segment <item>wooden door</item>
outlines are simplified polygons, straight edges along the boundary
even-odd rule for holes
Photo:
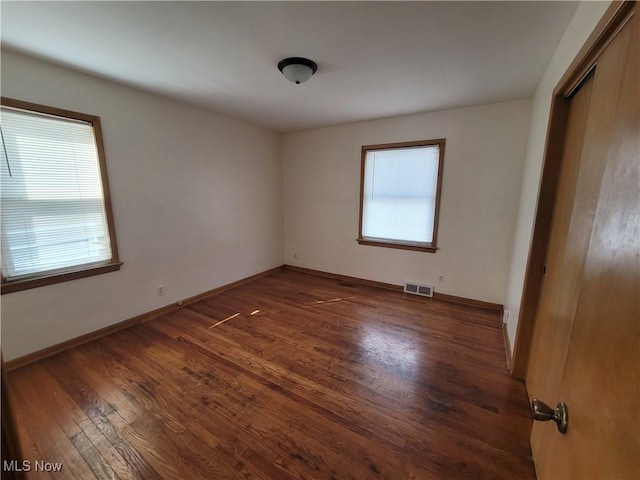
[[[640,175],[638,106],[640,85],[638,77],[638,21],[634,5],[623,24],[598,56],[591,71],[571,99],[555,204],[546,258],[546,269],[539,299],[526,382],[530,398],[538,398],[553,407],[561,400],[568,405],[570,430],[564,435],[559,432],[553,422],[534,422],[530,442],[539,479],[600,478],[640,478],[640,356]]]

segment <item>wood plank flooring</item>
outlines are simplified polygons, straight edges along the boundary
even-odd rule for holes
[[[283,479],[535,479],[529,444],[531,422],[524,384],[508,376],[505,364],[500,319],[495,312],[284,270],[122,331],[21,368],[9,374],[10,393],[24,457],[32,462],[29,479]],[[64,463],[61,472],[34,471],[35,460]]]

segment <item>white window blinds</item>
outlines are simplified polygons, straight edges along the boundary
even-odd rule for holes
[[[25,278],[36,275],[109,261],[112,257],[104,203],[99,160],[93,127],[90,123],[27,111],[2,107],[1,190],[1,232],[2,272],[6,280]]]
[[[440,154],[438,145],[366,151],[364,170],[362,236],[368,238],[428,244],[433,240],[439,162]]]

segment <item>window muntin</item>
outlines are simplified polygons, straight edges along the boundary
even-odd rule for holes
[[[2,103],[2,140],[0,172],[1,186],[0,194],[1,206],[0,229],[1,233],[3,293],[114,270],[119,266],[108,194],[99,118],[3,98]],[[78,275],[78,271],[86,271],[87,275]]]
[[[444,139],[415,142],[366,146],[362,147],[362,176],[361,183],[360,234],[357,242],[364,244],[432,251],[436,251],[436,243],[444,145]]]

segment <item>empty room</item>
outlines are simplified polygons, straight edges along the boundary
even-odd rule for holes
[[[1,1],[1,127],[0,192],[2,403],[2,479],[204,479],[640,479],[640,201],[638,23],[636,2],[583,1],[357,2]]]

